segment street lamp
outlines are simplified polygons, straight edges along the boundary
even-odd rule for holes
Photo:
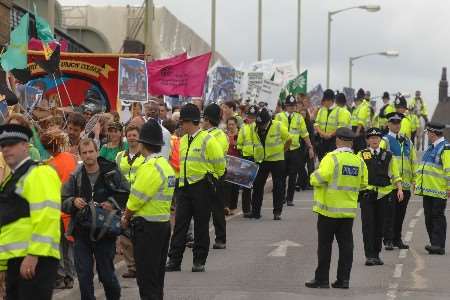
[[[399,52],[397,51],[391,51],[393,50],[389,51],[379,52],[370,53],[354,57],[350,57],[349,60],[349,86],[351,89],[352,85],[352,73],[353,61],[354,61],[361,58],[369,56],[378,55],[389,57],[397,57],[399,56]]]
[[[329,11],[328,14],[328,24],[327,45],[327,58],[326,87],[329,88],[330,82],[330,56],[331,32],[331,28],[332,16],[339,13],[350,10],[355,9],[361,9],[365,10],[369,12],[376,12],[380,10],[381,9],[379,5],[363,5],[361,6],[357,6],[349,7],[347,8],[334,11]]]

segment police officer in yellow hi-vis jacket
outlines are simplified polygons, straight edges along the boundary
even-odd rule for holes
[[[186,243],[186,236],[191,219],[194,219],[193,267],[192,272],[204,272],[210,244],[209,231],[209,221],[211,213],[211,201],[217,197],[217,181],[225,173],[226,162],[222,148],[215,138],[199,128],[200,118],[200,112],[196,105],[190,103],[183,106],[180,112],[180,121],[184,135],[180,142],[180,168],[179,183],[180,193],[177,200],[175,223],[169,253],[169,260],[166,266],[166,271],[180,271],[181,264]]]
[[[309,138],[309,134],[306,127],[305,121],[302,115],[295,111],[297,103],[295,97],[290,95],[285,98],[285,111],[279,113],[275,116],[275,120],[281,122],[288,130],[292,140],[289,150],[285,154],[286,173],[282,183],[286,186],[286,178],[288,178],[287,190],[285,200],[288,206],[294,206],[293,202],[297,177],[300,167],[301,160],[300,143],[300,139],[304,140],[309,152],[310,159],[314,159],[314,152]]]
[[[425,223],[430,242],[425,248],[430,254],[436,254],[441,255],[445,254],[445,248],[447,224],[445,214],[447,200],[450,196],[450,144],[443,135],[444,125],[436,122],[429,122],[426,127],[429,142],[431,143],[422,157],[422,161],[418,165],[417,170],[416,193],[418,195],[423,196],[423,204],[425,219]]]
[[[254,155],[255,160],[259,165],[259,169],[253,185],[252,206],[252,218],[261,219],[261,208],[263,200],[264,188],[266,182],[269,174],[272,174],[273,190],[273,210],[274,220],[281,220],[281,216],[284,198],[283,181],[285,173],[285,151],[289,149],[291,142],[291,138],[287,128],[279,121],[272,120],[269,112],[266,108],[262,108],[259,112],[257,116],[255,129],[253,133]]]
[[[258,106],[252,104],[247,110],[246,114],[246,118],[238,133],[237,143],[236,147],[241,152],[242,158],[247,160],[254,161],[254,150],[253,139],[252,137],[255,131],[255,122],[257,114],[259,110]],[[243,214],[244,218],[251,218],[252,215],[251,210],[251,195],[252,191],[251,189],[243,188],[242,193],[242,200]]]
[[[329,271],[334,237],[336,237],[339,248],[339,257],[337,273],[337,280],[332,284],[332,288],[349,288],[350,273],[352,267],[354,246],[352,228],[354,219],[356,215],[358,194],[360,190],[366,187],[368,180],[368,174],[366,166],[363,160],[352,152],[352,144],[355,134],[348,128],[343,127],[336,130],[336,143],[337,149],[327,154],[320,163],[319,167],[311,176],[310,181],[314,189],[314,202],[313,211],[318,214],[317,226],[318,232],[318,265],[316,269],[314,279],[304,284],[308,288],[329,288]]]
[[[383,135],[380,129],[376,128],[369,128],[366,135],[369,147],[359,152],[359,156],[363,159],[368,169],[368,185],[367,189],[360,193],[360,201],[362,225],[363,240],[367,266],[383,265],[384,263],[379,257],[382,247],[383,230],[384,226],[386,206],[395,185],[398,201],[403,201],[403,193],[399,171],[396,160],[392,158],[392,152],[384,150],[379,146]]]
[[[212,215],[214,228],[215,228],[215,242],[213,245],[214,249],[226,249],[226,235],[225,204],[225,198],[224,200],[225,193],[224,182],[221,177],[218,182],[218,190],[217,197],[211,200]],[[218,104],[212,103],[205,108],[203,114],[203,129],[207,131],[212,136],[213,136],[220,145],[223,151],[224,156],[228,153],[229,144],[228,139],[224,131],[218,128],[221,118],[221,109]]]
[[[366,139],[365,134],[366,130],[370,127],[370,105],[365,98],[365,93],[363,89],[359,89],[357,93],[356,99],[354,101],[355,107],[353,108],[352,115],[351,124],[353,132],[355,132],[356,136],[353,147],[356,153],[366,148]]]
[[[146,161],[136,170],[136,178],[132,185],[126,209],[122,218],[122,226],[126,228],[131,223],[137,282],[141,299],[163,299],[164,294],[163,290],[164,286],[165,268],[170,237],[170,208],[176,180],[174,171],[166,159],[160,154],[161,148],[164,144],[161,126],[153,118],[142,126],[138,141],[141,145],[141,152]]]
[[[29,141],[32,136],[31,130],[20,125],[8,124],[0,127],[0,147],[7,165],[11,168],[11,173],[5,180],[1,187],[0,198],[0,268],[6,272],[6,299],[37,299],[42,300],[51,299],[56,277],[59,257],[61,189],[61,182],[55,170],[51,166],[39,164],[31,160],[29,154]]]

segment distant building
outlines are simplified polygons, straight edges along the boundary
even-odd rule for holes
[[[450,98],[448,92],[447,69],[446,67],[443,67],[441,77],[439,84],[439,101],[433,115],[432,120],[446,124],[445,136],[450,141]]]

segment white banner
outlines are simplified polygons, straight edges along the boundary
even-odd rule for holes
[[[278,101],[279,95],[281,91],[282,86],[281,83],[277,83],[273,81],[268,80],[264,80],[260,91],[259,98],[259,102],[265,102],[271,110],[275,111]]]
[[[247,82],[246,97],[255,102],[259,99],[259,94],[263,84],[264,77],[264,73],[262,72],[248,72],[247,75]]]

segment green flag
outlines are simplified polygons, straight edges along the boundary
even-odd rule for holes
[[[1,57],[1,65],[4,71],[9,71],[13,69],[23,69],[27,68],[27,63],[28,41],[29,15],[27,12],[21,19],[19,23],[15,29],[11,32],[10,37],[10,42],[8,47],[5,53]]]
[[[55,40],[54,35],[50,26],[48,22],[43,18],[39,16],[38,17],[36,6],[34,3],[34,12],[36,23],[36,28],[38,37],[41,41],[45,43],[49,43]]]
[[[307,70],[306,70],[295,78],[288,82],[287,87],[288,92],[291,94],[296,95],[301,93],[306,94],[307,90]]]

